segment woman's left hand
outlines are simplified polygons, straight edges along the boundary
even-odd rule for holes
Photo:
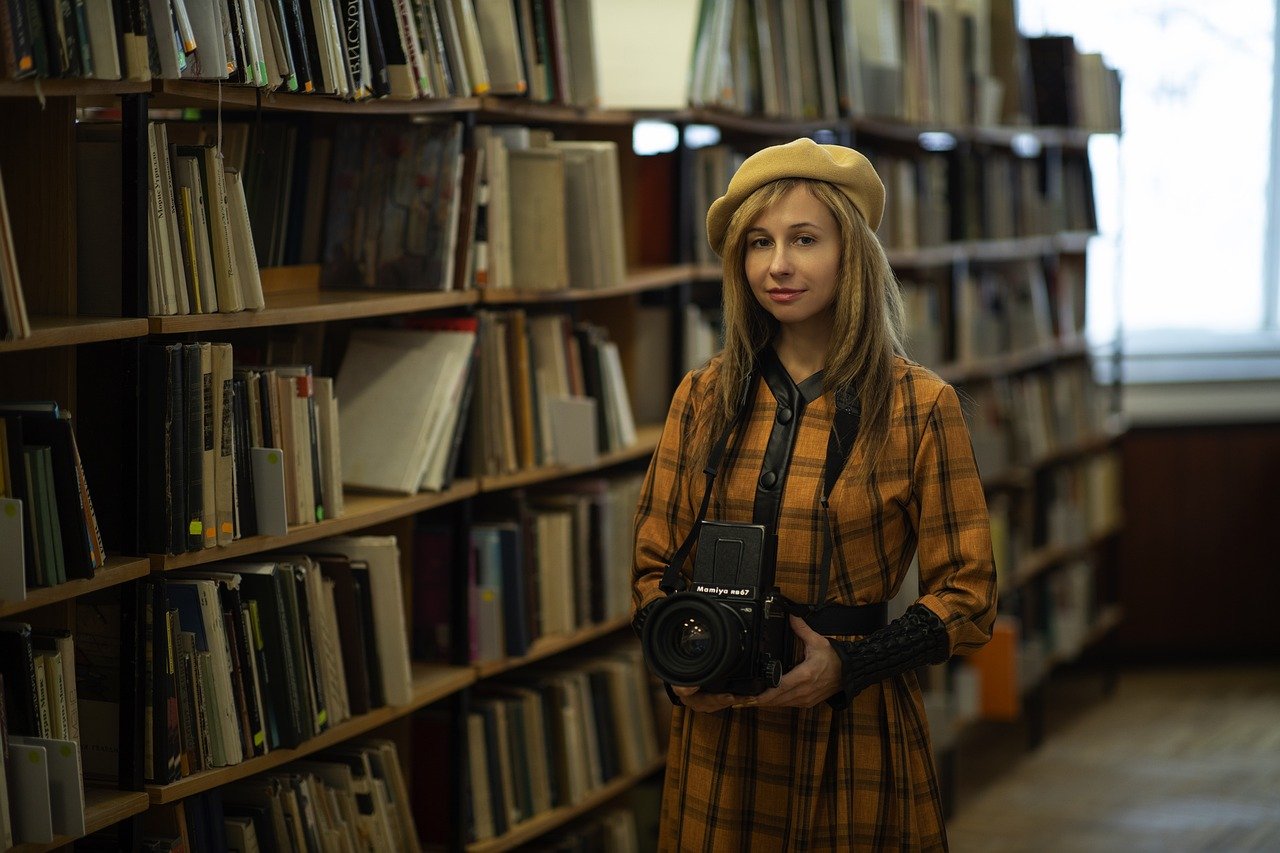
[[[813,707],[823,702],[836,693],[840,686],[842,673],[842,664],[828,639],[812,630],[802,618],[792,615],[789,620],[794,633],[803,646],[802,661],[782,677],[778,686],[753,697],[743,697],[735,707]]]

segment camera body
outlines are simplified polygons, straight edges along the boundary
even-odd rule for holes
[[[763,526],[703,521],[699,529],[698,550],[689,587],[654,603],[645,621],[641,638],[644,655],[654,674],[673,686],[695,686],[706,692],[756,695],[777,684],[782,675],[794,666],[795,639],[787,618],[790,604],[774,586],[773,541]]]

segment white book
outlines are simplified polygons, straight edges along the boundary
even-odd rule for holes
[[[9,773],[10,779],[9,802],[13,836],[14,840],[20,843],[47,843],[53,840],[53,817],[51,797],[48,751],[46,747],[24,743],[22,738],[11,736],[9,746]]]
[[[228,58],[222,21],[218,6],[211,0],[192,0],[186,7],[196,44],[196,63],[183,76],[205,79],[226,79],[228,75]]]
[[[242,177],[238,170],[228,167],[223,171],[226,184],[230,233],[235,264],[237,285],[245,308],[251,310],[261,310],[266,306],[252,233]]]
[[[83,776],[79,746],[74,740],[52,739],[10,736],[11,765],[16,762],[17,756],[13,754],[16,749],[42,750],[47,764],[47,789],[50,823],[52,832],[78,838],[86,834]],[[21,796],[23,783],[14,784],[14,791]]]
[[[121,78],[121,69],[117,38],[116,24],[111,0],[84,0],[85,13],[95,78],[100,79],[117,80]]]
[[[452,331],[360,330],[353,334],[335,384],[337,396],[344,401],[339,413],[343,482],[348,485],[411,494],[419,490],[434,442],[439,441],[451,414],[446,404],[452,376],[464,369],[475,339],[474,332]]]

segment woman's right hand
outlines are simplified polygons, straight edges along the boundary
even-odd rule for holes
[[[686,707],[705,713],[714,713],[743,702],[745,698],[726,693],[712,694],[702,692],[696,687],[690,687],[672,686],[672,690]]]

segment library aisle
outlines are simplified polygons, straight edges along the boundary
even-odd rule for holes
[[[973,851],[1249,851],[1280,850],[1280,670],[1274,664],[1171,666],[1122,670],[1114,695],[1102,696],[1096,671],[1065,672],[1050,685],[1048,735],[1042,746],[1011,762],[1007,752],[1022,749],[1007,729],[976,729],[962,746],[959,800],[949,827],[951,848],[958,853]]]

